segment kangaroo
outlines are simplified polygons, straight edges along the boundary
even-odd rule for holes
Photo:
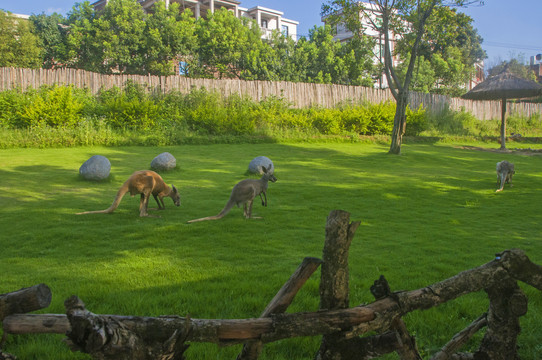
[[[512,177],[515,173],[514,164],[504,160],[505,161],[498,162],[496,166],[497,176],[497,185],[500,188],[495,191],[499,192],[503,190],[505,183],[510,183],[511,188],[514,185],[511,183]]]
[[[262,167],[263,173],[262,177],[259,180],[249,179],[242,180],[233,187],[229,200],[223,209],[218,215],[201,218],[188,221],[188,223],[211,220],[215,220],[223,218],[236,204],[239,207],[243,203],[244,215],[246,219],[252,218],[252,207],[254,198],[259,195],[263,206],[267,206],[267,198],[266,193],[268,186],[268,181],[276,182],[277,178],[270,172],[271,168],[270,164],[268,168]]]
[[[112,204],[108,209],[95,211],[89,211],[77,213],[77,215],[87,214],[108,213],[112,213],[119,205],[124,195],[129,191],[132,197],[137,194],[141,194],[140,204],[139,208],[141,217],[149,216],[148,211],[148,200],[152,194],[158,205],[158,210],[165,210],[163,199],[165,197],[170,197],[176,206],[180,206],[180,196],[178,191],[173,184],[171,189],[164,181],[160,175],[153,171],[145,170],[141,170],[133,173],[124,183],[118,191],[116,196]]]

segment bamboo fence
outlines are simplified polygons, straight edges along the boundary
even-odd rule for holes
[[[181,76],[125,75],[120,74],[108,75],[70,68],[44,69],[0,68],[0,91],[18,88],[24,91],[28,88],[38,88],[43,85],[72,85],[79,88],[88,88],[91,93],[96,94],[102,89],[108,89],[114,87],[123,87],[128,80],[144,86],[150,91],[168,92],[174,90],[187,94],[191,89],[203,87],[211,91],[215,90],[226,96],[233,94],[238,94],[259,101],[271,96],[282,98],[297,108],[302,108],[314,106],[331,107],[348,101],[378,103],[394,100],[389,90],[355,86],[287,82],[283,81],[249,81],[233,79],[198,79]],[[410,107],[416,109],[421,106],[431,112],[441,112],[447,108],[457,111],[465,110],[480,120],[499,119],[501,115],[501,101],[475,101],[439,95],[410,92]],[[527,117],[542,113],[542,104],[526,103],[509,103],[508,114]]]

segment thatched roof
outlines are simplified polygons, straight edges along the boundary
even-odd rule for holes
[[[465,99],[476,100],[494,100],[506,98],[506,99],[527,98],[542,95],[542,86],[536,82],[523,79],[514,75],[507,71],[506,71],[496,75],[492,76],[476,86],[466,94],[461,97]]]

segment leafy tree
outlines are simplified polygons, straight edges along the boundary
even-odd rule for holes
[[[364,3],[354,0],[330,0],[322,6],[322,15],[328,16],[331,22],[336,24],[340,22],[344,23],[353,34],[360,34],[364,33],[363,24],[359,21],[360,15],[365,15],[370,22],[370,26],[384,38],[384,68],[390,89],[397,103],[391,142],[389,153],[400,154],[402,138],[406,128],[406,111],[408,104],[409,93],[417,59],[428,22],[434,14],[435,10],[451,5],[462,6],[468,3],[482,2],[471,0],[368,0]],[[392,34],[400,35],[411,32],[413,38],[411,44],[411,48],[404,77],[400,77],[394,64],[391,44],[394,40]]]
[[[88,0],[81,3],[76,3],[68,15],[69,31],[66,38],[67,60],[66,59],[67,66],[93,71],[99,72],[99,66],[102,59],[101,52],[95,41],[96,35],[96,30],[94,27],[94,21],[96,17],[96,13]]]
[[[420,77],[423,81],[412,81],[411,89],[421,91],[458,96],[465,92],[464,84],[475,75],[475,64],[487,57],[481,46],[482,40],[472,25],[472,18],[449,7],[436,7],[432,16],[428,19],[425,33],[420,44],[418,58],[413,77]],[[415,33],[407,33],[397,44],[397,54],[403,59],[409,59],[412,46],[415,37]],[[434,75],[433,79],[426,77],[427,73],[418,75],[419,66],[424,60],[431,68]],[[408,67],[408,60],[407,60],[398,67],[403,75]],[[411,19],[417,14],[410,14]]]
[[[302,82],[306,77],[304,68],[298,68],[296,60],[295,62],[297,44],[290,36],[284,36],[280,31],[273,31],[270,38],[267,42],[269,45],[269,60],[267,66],[270,73],[278,80],[296,82]],[[299,41],[301,42],[306,41],[304,37]]]
[[[333,31],[330,26],[314,27],[309,30],[309,39],[301,38],[294,47],[294,51],[290,61],[298,72],[297,81],[354,85],[361,85],[372,86],[374,69],[371,50],[373,46],[371,39],[355,40],[345,43],[334,40]]]
[[[63,66],[68,56],[67,52],[65,39],[67,34],[65,23],[66,23],[66,19],[61,15],[57,13],[50,15],[43,14],[37,15],[31,15],[30,20],[33,24],[33,32],[39,37],[41,46],[43,50],[43,68],[52,68],[59,65]]]
[[[95,37],[92,46],[101,56],[101,62],[92,64],[104,73],[111,73],[116,72],[132,74],[140,74],[144,73],[145,54],[144,50],[145,40],[144,36],[145,26],[145,14],[143,9],[140,4],[132,0],[109,0],[107,6],[100,12],[98,17],[94,21],[92,26],[95,30]]]
[[[42,50],[39,45],[39,38],[32,33],[32,23],[24,19],[16,18],[9,13],[0,10],[0,67],[11,67],[38,68],[41,66],[42,58]]]
[[[522,56],[512,58],[507,61],[503,61],[489,69],[488,72],[490,76],[499,74],[506,70],[507,70],[519,77],[529,80],[536,81],[536,75],[532,69],[528,65],[524,65],[525,62]]]
[[[145,36],[146,48],[145,66],[149,73],[159,75],[172,75],[173,65],[175,60],[179,61],[190,62],[193,58],[197,40],[195,34],[195,21],[192,13],[190,9],[180,12],[178,3],[173,3],[166,9],[164,2],[156,2],[154,8],[154,13],[150,14],[146,22]]]
[[[253,20],[246,18],[239,19],[225,9],[221,9],[212,13],[208,12],[207,18],[201,18],[196,21],[196,31],[198,42],[197,52],[199,63],[195,69],[198,75],[206,77],[232,78],[253,79],[265,79],[268,72],[267,64],[259,56],[264,54],[269,45],[262,43],[260,29]]]

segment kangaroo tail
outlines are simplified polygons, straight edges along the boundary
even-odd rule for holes
[[[509,172],[505,171],[499,174],[499,181],[500,181],[499,185],[499,189],[496,190],[496,192],[499,192],[503,190],[506,180],[506,178],[508,173]]]
[[[119,190],[111,206],[105,210],[89,211],[84,212],[76,213],[76,215],[92,214],[111,213],[117,208],[126,192],[128,191],[126,186],[122,186]]]
[[[196,222],[212,220],[217,220],[222,218],[231,210],[234,205],[234,202],[230,199],[223,209],[218,215],[195,219],[188,221],[188,223],[192,223]]]

